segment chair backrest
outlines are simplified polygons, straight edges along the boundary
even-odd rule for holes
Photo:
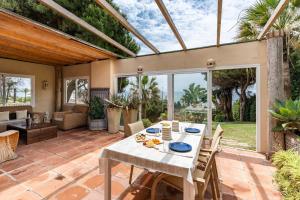
[[[132,135],[137,133],[145,129],[142,121],[139,121],[134,123],[128,124],[130,130],[130,134]]]
[[[213,150],[208,159],[208,161],[205,167],[204,173],[203,175],[203,179],[207,179],[209,176],[211,172],[211,169],[215,158],[216,152],[217,154],[217,149]],[[220,137],[217,139],[220,140]]]
[[[219,137],[222,137],[224,131],[223,130],[220,124],[219,123],[215,131],[214,135],[212,139],[211,145],[211,149],[215,147],[215,145],[218,145],[220,141],[220,139],[218,143],[217,141]]]

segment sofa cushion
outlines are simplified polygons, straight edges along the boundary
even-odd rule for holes
[[[9,111],[4,111],[6,112],[0,112],[0,121],[8,121],[9,119]]]
[[[20,110],[16,111],[16,119],[26,119],[27,117],[27,110]]]

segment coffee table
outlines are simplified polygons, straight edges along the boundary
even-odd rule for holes
[[[21,140],[25,141],[25,145],[30,144],[38,142],[57,137],[57,129],[58,131],[57,125],[50,123],[48,123],[34,124],[30,126],[26,126],[26,124],[24,123],[18,123],[14,124],[8,124],[7,127],[8,130],[18,130],[20,135]]]

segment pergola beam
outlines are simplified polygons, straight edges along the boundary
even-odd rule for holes
[[[259,40],[261,40],[269,30],[274,23],[280,15],[285,8],[286,5],[288,4],[289,0],[281,0],[278,4],[273,13],[269,19],[260,33],[257,38]]]
[[[55,11],[79,25],[89,31],[93,33],[107,42],[111,44],[117,48],[134,57],[136,57],[136,54],[125,47],[119,43],[109,37],[105,34],[89,24],[83,20],[67,10],[52,0],[37,0],[40,2],[44,5]]]
[[[175,25],[167,9],[162,0],[155,0],[157,5],[158,5],[159,8],[166,20],[176,37],[183,49],[183,50],[187,50],[187,48],[184,42]]]
[[[154,52],[157,54],[159,54],[160,53],[158,49],[153,45],[142,35],[123,17],[120,13],[116,10],[105,0],[96,0],[97,3],[104,9],[113,17],[118,21],[128,30],[138,38]]]
[[[220,45],[221,28],[222,12],[222,0],[218,0],[218,9],[217,13],[218,11],[217,22],[217,47],[221,46]]]

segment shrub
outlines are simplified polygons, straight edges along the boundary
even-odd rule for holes
[[[240,101],[238,100],[234,102],[233,105],[232,109],[233,115],[234,120],[236,121],[240,121]]]
[[[101,99],[99,99],[101,98],[96,96],[94,97],[90,100],[89,107],[89,115],[92,120],[97,119],[104,119],[105,117],[104,109],[104,105]]]
[[[224,122],[225,120],[225,116],[222,114],[216,114],[214,120],[214,121],[219,122]]]
[[[143,124],[145,128],[146,128],[152,125],[152,123],[149,119],[145,118],[147,119],[142,119]]]
[[[284,199],[289,200],[296,200],[300,199],[300,158],[299,154],[294,151],[290,150],[286,151],[280,151],[274,154],[273,159],[272,157],[273,164],[277,167],[278,171],[277,169],[275,176],[275,179],[284,197]]]

